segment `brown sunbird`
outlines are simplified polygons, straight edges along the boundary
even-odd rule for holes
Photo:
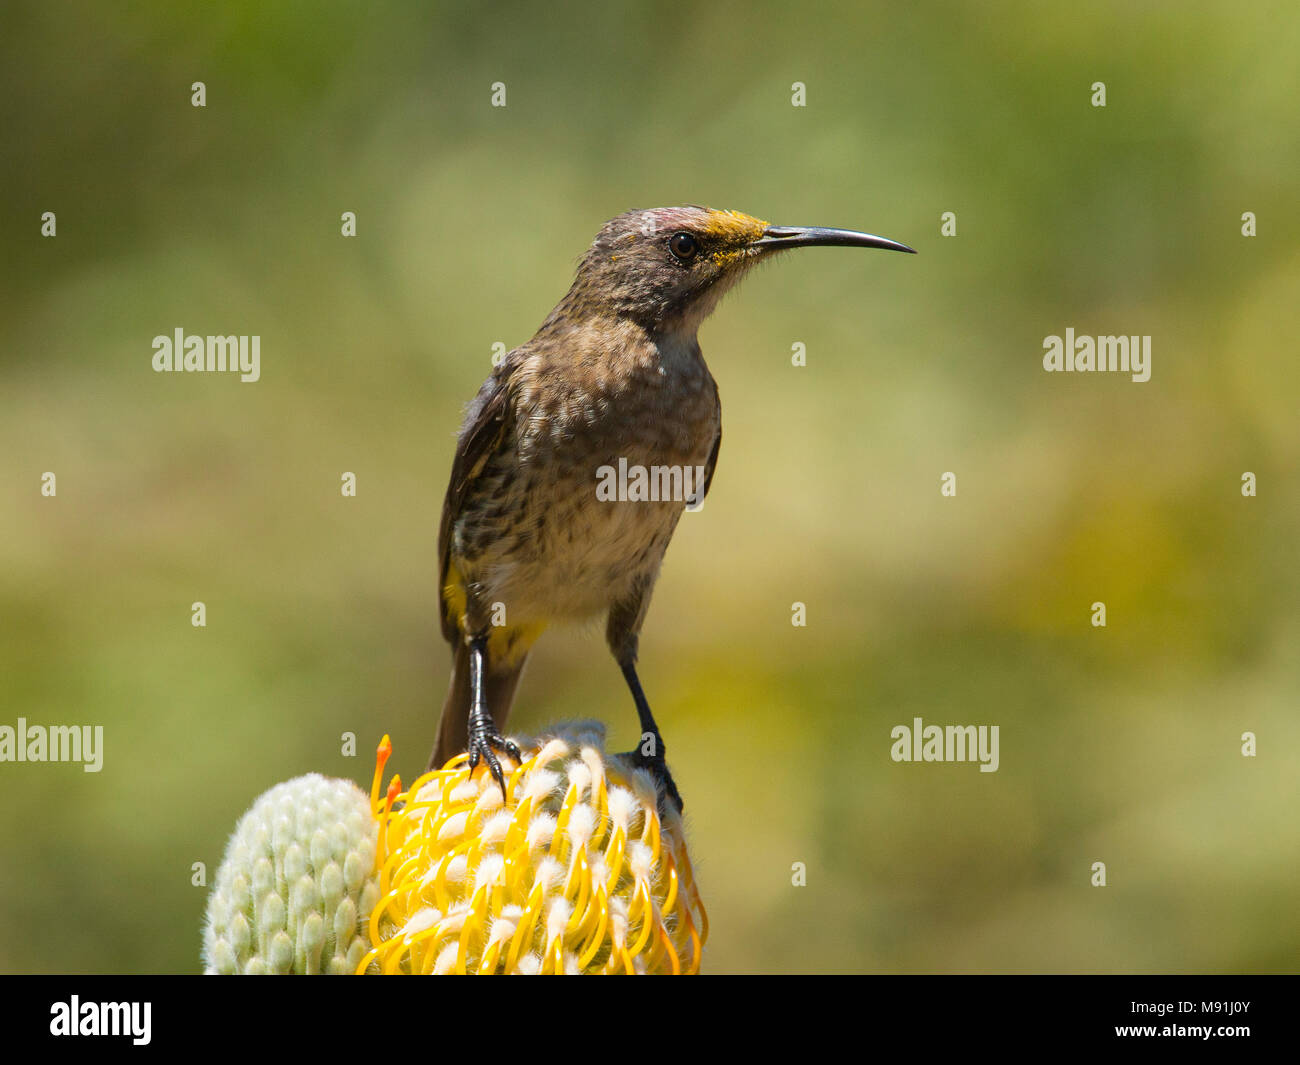
[[[468,407],[456,448],[439,531],[442,631],[454,650],[453,674],[429,768],[467,750],[472,770],[482,760],[505,793],[498,751],[518,760],[520,751],[501,734],[530,648],[549,623],[606,617],[606,639],[636,703],[643,739],[630,756],[651,770],[668,798],[681,808],[681,797],[665,762],[665,747],[636,673],[638,637],[668,543],[685,507],[708,493],[722,441],[718,390],[702,356],[696,331],[721,297],[750,267],[785,249],[827,245],[914,251],[892,240],[850,230],[775,226],[738,212],[686,206],[626,212],[605,224],[582,259],[571,287],[532,338],[501,359]],[[610,490],[613,470],[621,489],[631,483],[640,473],[640,490]]]

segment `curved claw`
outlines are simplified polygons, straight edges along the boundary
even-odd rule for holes
[[[478,766],[480,759],[485,763],[494,780],[501,790],[503,801],[507,801],[507,792],[504,773],[495,751],[499,750],[517,762],[521,762],[521,754],[517,745],[503,736],[494,728],[472,729],[468,747],[469,765],[471,772]]]

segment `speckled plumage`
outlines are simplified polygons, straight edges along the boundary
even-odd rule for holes
[[[557,620],[583,621],[652,583],[684,504],[680,502],[600,501],[596,494],[598,468],[627,464],[707,467],[720,431],[720,408],[716,386],[696,346],[655,340],[638,325],[599,321],[557,346],[533,341],[512,352],[484,388],[506,392],[508,412],[503,432],[462,501],[452,525],[448,564],[470,589],[467,629],[484,622],[474,615],[473,604],[504,603],[508,628]]]

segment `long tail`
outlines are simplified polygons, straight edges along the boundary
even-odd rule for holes
[[[451,682],[441,716],[437,739],[428,766],[430,770],[439,768],[452,758],[466,750],[468,743],[468,719],[472,702],[469,647],[461,640],[455,650]],[[509,666],[496,669],[489,660],[485,683],[487,704],[498,730],[504,729],[527,655],[525,651]]]

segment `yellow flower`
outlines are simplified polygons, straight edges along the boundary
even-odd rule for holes
[[[523,764],[502,760],[508,774],[506,800],[483,765],[471,774],[464,754],[419,779],[405,792],[396,777],[383,801],[379,796],[380,779],[390,746],[382,743],[370,800],[379,825],[376,866],[380,896],[369,916],[370,951],[361,959],[357,973],[415,974],[426,973],[697,973],[708,922],[694,882],[680,817],[670,802],[661,814],[653,777],[621,756],[605,754],[603,727],[594,722],[566,725],[530,744],[521,743]]]

